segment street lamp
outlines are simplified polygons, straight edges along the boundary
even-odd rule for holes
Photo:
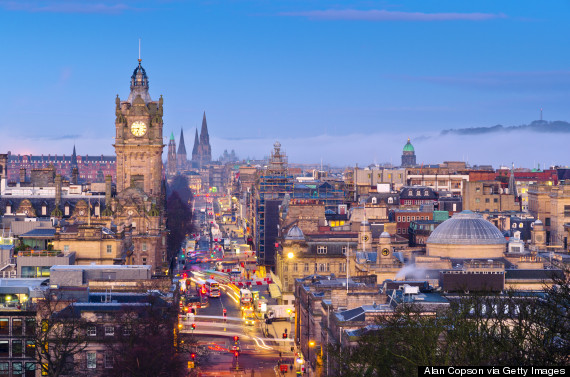
[[[287,255],[288,258],[290,259],[294,258],[294,254],[293,252],[289,252]]]

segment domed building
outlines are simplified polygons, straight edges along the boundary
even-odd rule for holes
[[[445,221],[436,228],[426,241],[426,255],[429,257],[435,257],[465,259],[486,259],[499,258],[503,257],[506,250],[506,239],[498,228],[478,214],[466,210],[456,214],[451,218]]]
[[[403,149],[403,152],[401,158],[401,166],[404,167],[411,167],[416,165],[416,160],[415,151],[413,146],[410,141],[410,138],[408,138],[407,142]]]

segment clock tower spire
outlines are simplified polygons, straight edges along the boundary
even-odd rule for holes
[[[117,158],[117,189],[119,193],[131,187],[138,188],[151,197],[157,197],[161,195],[162,167],[162,154],[164,146],[162,134],[163,128],[163,102],[162,95],[158,101],[152,101],[149,92],[149,79],[139,57],[138,66],[134,69],[130,82],[130,93],[126,101],[121,101],[118,95],[116,99],[116,134],[114,146]]]

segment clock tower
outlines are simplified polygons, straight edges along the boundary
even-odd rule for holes
[[[140,189],[150,197],[158,197],[161,193],[162,169],[162,154],[164,146],[162,133],[163,127],[163,102],[162,95],[158,101],[152,101],[148,91],[149,87],[149,80],[139,58],[138,65],[131,76],[130,93],[126,101],[121,101],[118,94],[116,100],[116,127],[115,148],[117,168],[117,192],[122,192],[131,187]]]

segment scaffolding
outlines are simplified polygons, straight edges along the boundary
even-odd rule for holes
[[[275,247],[275,241],[278,235],[279,211],[279,206],[285,195],[293,193],[293,177],[288,174],[287,158],[285,154],[281,149],[281,144],[276,142],[267,167],[260,175],[256,188],[255,237],[258,259],[257,258],[258,265],[263,265],[270,266],[274,265]]]

